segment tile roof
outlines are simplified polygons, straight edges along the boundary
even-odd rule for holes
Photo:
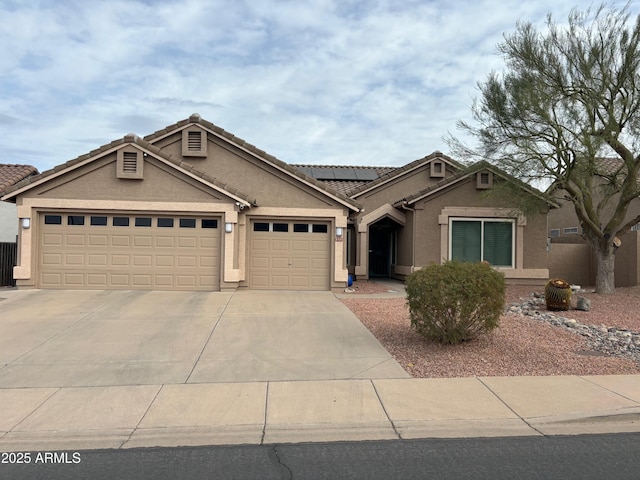
[[[626,175],[628,171],[622,159],[618,157],[603,157],[595,159],[599,168],[598,174],[603,175],[610,175],[614,174],[619,175]],[[638,174],[638,179],[640,182],[640,171]]]
[[[372,172],[372,180],[355,180],[351,178],[342,178],[324,179],[316,178],[330,188],[349,196],[351,192],[361,187],[370,183],[380,177],[398,169],[400,167],[374,166],[333,165],[290,164],[296,168],[304,171],[311,171],[312,177],[315,172],[325,169],[333,169],[339,177],[341,172],[352,170],[356,172],[363,171],[368,171]],[[343,175],[350,177],[352,175]]]
[[[438,151],[436,151],[431,154],[385,173],[373,181],[356,188],[349,192],[350,196],[355,196],[378,185],[386,182],[402,175],[413,169],[429,162],[436,158],[441,158],[459,170],[465,169],[464,165],[458,162]]]
[[[92,158],[122,145],[133,143],[147,150],[157,156],[185,170],[207,182],[214,185],[252,205],[256,205],[256,200],[248,195],[225,183],[198,170],[191,165],[178,159],[172,157],[157,147],[145,141],[136,135],[129,134],[124,137],[104,145],[86,154],[80,156],[39,174],[24,178],[23,180],[13,185],[6,188],[3,193],[8,194],[40,180],[72,167],[77,164]]]
[[[38,174],[38,170],[34,167],[30,165],[6,164],[0,164],[0,193],[6,189],[18,183],[29,176]]]

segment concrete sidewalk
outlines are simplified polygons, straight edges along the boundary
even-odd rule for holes
[[[447,437],[516,436],[640,431],[640,375],[622,376],[502,377],[436,379],[386,379],[274,382],[218,383],[47,388],[0,388],[0,451],[32,451],[218,444],[256,444]]]

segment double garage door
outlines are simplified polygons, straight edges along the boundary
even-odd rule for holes
[[[317,290],[328,290],[330,286],[330,240],[329,223],[309,222],[298,220],[259,221],[255,220],[250,223],[249,276],[249,287],[256,289]]]
[[[40,214],[40,233],[38,286],[42,288],[93,289],[203,290],[218,290],[220,285],[220,219],[213,217],[179,216],[173,215],[52,213]]]

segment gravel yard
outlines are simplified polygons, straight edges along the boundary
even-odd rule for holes
[[[583,337],[565,328],[555,326],[543,321],[511,314],[502,316],[498,329],[477,339],[454,346],[441,344],[426,340],[410,328],[409,314],[404,298],[366,298],[360,294],[388,292],[388,288],[373,282],[358,281],[354,283],[355,291],[353,296],[342,300],[406,370],[415,378],[438,377],[544,375],[574,375],[635,374],[640,373],[640,364],[629,357],[613,357],[592,350]],[[601,295],[593,293],[579,293],[591,300],[591,312],[573,310],[555,313],[587,325],[612,327],[640,332],[640,287],[617,289],[613,295]],[[508,286],[505,300],[508,305],[522,298],[529,299],[532,292],[543,292],[542,287]]]

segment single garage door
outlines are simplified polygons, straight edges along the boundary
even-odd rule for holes
[[[330,244],[329,223],[278,220],[280,221],[253,221],[251,225],[251,236],[249,258],[249,287],[257,289],[323,290],[330,289]]]
[[[40,215],[40,230],[38,286],[42,288],[91,289],[203,290],[218,290],[220,281],[220,219],[189,216],[129,214],[116,214],[46,213]]]

